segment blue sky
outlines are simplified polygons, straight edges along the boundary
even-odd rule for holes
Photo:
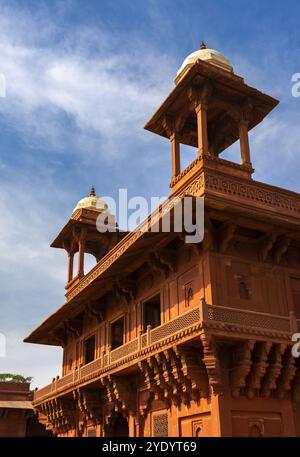
[[[66,253],[49,248],[49,244],[69,217],[77,201],[86,195],[93,183],[99,195],[116,195],[119,188],[126,187],[130,196],[167,195],[171,167],[169,142],[143,130],[144,124],[172,88],[176,72],[187,55],[197,49],[203,39],[209,47],[219,50],[230,59],[236,73],[244,77],[246,82],[280,99],[281,103],[269,117],[251,133],[252,162],[256,170],[255,179],[299,191],[300,143],[300,99],[291,96],[291,78],[293,73],[300,72],[300,3],[296,1],[227,1],[148,0],[80,1],[0,1],[0,72],[6,77],[7,97],[0,99],[0,281],[1,288],[0,331],[7,336],[7,358],[0,358],[0,372],[18,372],[35,378],[34,384],[41,386],[60,372],[61,354],[59,349],[22,344],[22,339],[46,317],[64,302],[64,286],[66,275]],[[236,156],[234,148],[225,154],[228,158]],[[190,154],[183,159],[186,164],[191,158]]]

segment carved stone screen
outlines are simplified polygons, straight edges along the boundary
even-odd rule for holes
[[[156,415],[153,416],[153,433],[154,437],[167,437],[168,435],[168,415],[169,414],[165,413],[164,414],[160,414]]]

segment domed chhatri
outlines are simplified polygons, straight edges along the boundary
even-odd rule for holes
[[[76,206],[73,211],[73,215],[78,209],[90,209],[94,211],[102,212],[108,210],[108,206],[101,198],[96,195],[95,187],[93,186],[91,190],[89,195],[79,200]]]
[[[233,73],[233,68],[229,60],[223,55],[219,52],[213,49],[207,49],[204,43],[201,42],[200,49],[190,54],[184,61],[177,73],[177,79],[183,71],[192,66],[197,60],[201,60],[209,63],[226,71]]]

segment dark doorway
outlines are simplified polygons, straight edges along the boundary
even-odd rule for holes
[[[95,359],[95,336],[91,336],[93,337],[89,337],[86,341],[85,339],[85,364],[87,364],[91,362]]]
[[[114,349],[124,344],[124,318],[122,317],[116,321],[111,324],[111,348]]]
[[[128,422],[123,416],[121,413],[118,413],[113,421],[112,428],[112,436],[117,437],[129,437],[129,431]]]
[[[51,430],[47,430],[44,424],[43,424],[38,421],[38,416],[36,415],[32,415],[34,416],[29,417],[26,423],[26,437],[53,437],[53,434]]]
[[[144,333],[147,329],[147,325],[151,325],[151,328],[155,328],[161,324],[160,314],[161,316],[161,307],[160,294],[157,294],[150,299],[144,302],[143,305],[143,327]]]

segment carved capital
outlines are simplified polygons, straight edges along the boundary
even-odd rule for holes
[[[192,86],[188,89],[187,93],[189,101],[190,99],[192,109],[197,112],[200,108],[206,110],[208,106],[209,101],[213,91],[213,86],[211,82],[207,81],[206,81],[203,86]]]
[[[186,121],[189,114],[189,112],[182,112],[180,115],[174,116],[167,115],[163,117],[162,124],[164,129],[171,142],[176,134],[180,136],[180,134],[182,131]]]

